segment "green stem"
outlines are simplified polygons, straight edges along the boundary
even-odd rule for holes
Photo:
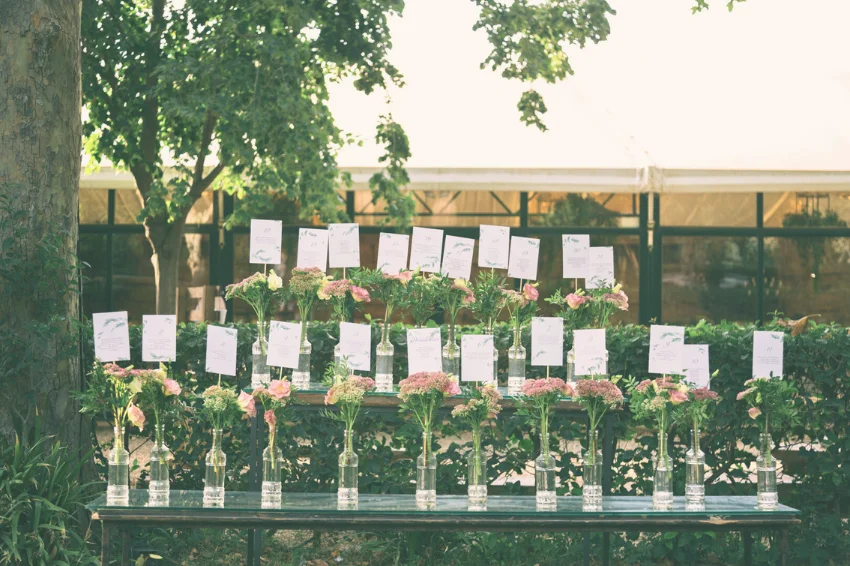
[[[549,454],[549,406],[544,404],[541,408],[540,440],[541,448],[541,454],[548,460]]]
[[[472,430],[473,434],[473,476],[472,480],[474,484],[478,484],[480,478],[478,476],[481,465],[481,448],[480,427],[480,423],[478,424],[473,424]]]
[[[694,451],[695,455],[699,454],[700,450],[700,437],[699,432],[700,424],[699,419],[695,418],[693,420],[693,435]]]
[[[661,410],[659,421],[659,447],[658,445],[659,462],[665,461],[667,456],[667,409],[665,405]]]

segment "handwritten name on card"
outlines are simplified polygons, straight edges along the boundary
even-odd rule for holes
[[[536,366],[563,366],[564,350],[563,321],[562,317],[534,317],[531,322],[532,339],[531,348],[532,352],[531,365]]]
[[[143,315],[142,352],[142,362],[163,362],[176,360],[176,330],[177,324],[175,315]]]
[[[536,280],[537,276],[540,241],[539,239],[511,236],[511,243],[508,274],[509,277],[531,281]]]
[[[339,268],[360,267],[360,254],[359,225],[355,223],[347,223],[345,224],[329,224],[328,228],[329,246],[329,268]]]
[[[250,257],[249,262],[253,264],[272,264],[277,265],[282,262],[282,221],[253,219],[252,218],[250,226]]]
[[[319,229],[309,229],[301,228],[299,231],[297,265],[298,268],[307,268],[314,267],[323,271],[327,271],[328,249],[328,231]]]
[[[682,375],[685,366],[683,356],[684,350],[684,326],[674,326],[652,325],[650,329],[650,340],[649,373]]]
[[[104,313],[96,313],[92,314],[96,358],[102,362],[126,361],[130,359],[130,352],[128,322],[128,316],[126,311]]]
[[[407,265],[409,241],[409,235],[386,233],[381,232],[379,239],[379,245],[377,265],[377,269],[383,273],[395,275],[402,271],[407,269]]]
[[[442,371],[441,343],[440,328],[422,328],[420,329],[407,329],[407,335],[408,357],[408,375],[423,372],[431,372]]]
[[[486,225],[480,225],[480,229],[478,255],[478,266],[483,268],[500,269],[507,269],[509,262],[510,234],[510,227]]]
[[[268,344],[267,364],[270,366],[286,368],[297,369],[299,360],[301,341],[302,343],[301,325],[298,323],[275,321],[271,321]]]
[[[753,341],[753,361],[752,376],[756,378],[783,377],[784,344],[784,334],[781,332],[759,331],[755,331]]]
[[[578,235],[564,234],[562,237],[563,259],[563,278],[588,278],[590,263],[590,239],[589,235]]]
[[[414,227],[412,231],[412,240],[410,258],[410,268],[413,269],[419,267],[422,272],[438,273],[440,270],[440,264],[442,252],[443,230],[427,228]]]
[[[237,350],[237,330],[233,328],[222,327],[218,326],[207,326],[206,362],[205,366],[206,372],[231,376],[236,376]]]

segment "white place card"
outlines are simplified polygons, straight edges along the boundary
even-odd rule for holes
[[[379,244],[377,265],[377,269],[386,274],[397,274],[402,271],[407,269],[408,252],[409,242],[409,236],[405,234],[382,233],[379,235]]]
[[[511,236],[511,242],[508,272],[508,277],[533,281],[537,279],[538,262],[540,243],[539,239]]]
[[[531,322],[531,330],[532,334],[531,341],[531,366],[564,366],[564,348],[563,317],[534,317]]]
[[[493,356],[494,342],[493,335],[463,335],[461,341],[461,380],[474,382],[483,381],[492,381],[494,373],[494,360]]]
[[[130,360],[130,350],[128,324],[128,315],[126,311],[119,312],[97,313],[92,314],[94,334],[95,357],[102,362],[112,362]]]
[[[340,352],[342,357],[346,362],[349,368],[360,371],[370,371],[371,331],[371,326],[368,324],[359,324],[343,322],[340,325]]]
[[[600,375],[607,375],[607,356],[606,333],[605,329],[585,329],[573,331],[573,345],[575,357],[574,361],[575,365],[574,371],[577,376]]]
[[[231,328],[208,325],[206,352],[206,361],[205,366],[206,372],[211,373],[232,376],[236,376],[237,352],[237,329]]]
[[[328,247],[328,231],[321,229],[311,229],[301,228],[299,231],[297,261],[296,267],[301,268],[307,268],[314,267],[323,271],[327,271]]]
[[[359,225],[355,223],[347,223],[343,224],[328,224],[329,268],[341,268],[360,267],[360,252]]]
[[[250,227],[250,257],[249,262],[253,264],[270,264],[277,265],[282,263],[282,221],[252,219]]]
[[[650,332],[649,373],[682,375],[685,366],[684,359],[684,326],[651,325]]]
[[[784,341],[784,333],[780,332],[760,331],[755,331],[753,339],[753,360],[752,377],[757,378],[782,377],[783,373]]]
[[[444,253],[441,267],[442,273],[451,278],[470,280],[475,241],[473,239],[457,237],[448,235],[445,239]]]
[[[147,362],[176,361],[176,315],[143,315],[142,350],[142,361]]]
[[[299,361],[300,347],[302,339],[301,332],[301,324],[291,322],[271,321],[268,343],[267,365],[272,366],[286,368],[297,369]]]
[[[614,266],[614,256],[613,247],[589,247],[590,259],[585,285],[586,289],[594,289],[611,286],[613,285],[615,279]]]
[[[478,252],[478,266],[482,268],[503,269],[507,269],[509,262],[510,236],[510,227],[487,225],[480,225],[480,230]]]
[[[710,388],[709,345],[690,345],[686,344],[683,347],[684,363],[685,361],[684,373],[685,381],[695,388]]]
[[[590,239],[589,235],[584,235],[564,234],[562,237],[563,259],[563,277],[569,279],[583,278],[588,279],[590,263]]]
[[[423,372],[431,372],[442,371],[441,337],[439,328],[419,328],[407,330],[408,370],[408,375]]]
[[[410,269],[420,268],[422,272],[438,273],[440,270],[440,263],[442,251],[443,230],[437,229],[414,227],[412,231],[412,240],[410,256]]]

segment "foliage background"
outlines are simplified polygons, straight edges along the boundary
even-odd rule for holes
[[[844,564],[850,562],[850,538],[846,522],[850,480],[850,443],[847,432],[850,352],[850,334],[845,326],[810,323],[803,335],[785,334],[785,373],[806,396],[797,400],[802,417],[799,427],[781,432],[784,439],[776,456],[785,464],[779,500],[803,511],[803,524],[791,531],[790,564]],[[705,427],[703,446],[710,472],[707,495],[754,495],[757,488],[745,468],[754,462],[758,432],[735,397],[751,374],[753,325],[702,323],[686,329],[686,342],[710,344],[711,371],[720,370],[711,387],[722,396],[714,421]],[[368,409],[358,420],[356,442],[361,466],[360,490],[364,493],[414,493],[412,457],[418,455],[418,428],[393,410]],[[342,426],[320,415],[319,407],[298,406],[295,423],[288,423],[282,439],[286,461],[285,491],[333,492],[336,484],[336,462],[343,440]],[[665,559],[688,564],[714,557],[721,563],[740,560],[741,543],[736,534],[688,533],[643,536],[628,533],[612,537],[612,551],[624,563],[656,563]],[[638,495],[651,493],[651,453],[657,445],[654,437],[635,425],[626,410],[614,416],[617,445],[614,457],[613,494]],[[491,455],[488,464],[491,481],[495,474],[519,474],[536,456],[537,440],[530,437],[528,424],[515,413],[502,412],[485,442]],[[211,439],[203,420],[188,420],[168,426],[169,444],[175,454],[174,489],[202,489],[203,461]],[[612,374],[644,376],[648,361],[648,328],[632,325],[608,328],[609,368]],[[173,367],[184,387],[200,391],[218,379],[204,373],[206,325],[181,324],[178,334],[178,360]],[[509,564],[518,544],[534,548],[533,535],[502,535],[445,533],[440,545],[470,552],[471,547],[483,558]],[[441,494],[464,494],[465,456],[471,445],[452,442],[439,454],[438,489]],[[242,420],[224,440],[230,472],[228,489],[246,489],[249,428]],[[337,329],[327,322],[309,325],[314,382],[331,360]],[[256,334],[253,324],[237,324],[239,340],[238,386],[245,387],[250,384],[250,346]],[[576,481],[581,475],[579,454],[562,450],[559,456],[561,492],[581,493]],[[553,419],[553,446],[586,436],[585,423],[558,412]],[[676,463],[675,492],[683,494],[685,435],[674,430],[671,454]],[[395,377],[406,374],[405,326],[396,323],[390,335],[396,354]],[[501,372],[503,381],[511,331],[505,323],[496,327],[496,343],[501,352]],[[141,327],[131,327],[132,363],[141,368]],[[491,487],[491,493],[533,493],[533,487],[524,487],[509,479],[505,486]],[[758,561],[771,562],[770,539],[765,535],[755,555]],[[554,544],[577,545],[567,550],[580,551],[581,538],[564,538]],[[455,424],[446,420],[442,435],[456,434]],[[527,367],[528,377],[537,377],[543,368]],[[93,349],[90,336],[85,351],[89,365]],[[373,324],[373,343],[378,343],[380,328]],[[480,327],[464,327],[463,332],[481,332]],[[571,347],[571,335],[565,335],[567,348]],[[766,325],[769,329],[784,330],[779,325]],[[527,332],[523,338],[526,348],[530,338]],[[722,475],[727,481],[712,481]]]

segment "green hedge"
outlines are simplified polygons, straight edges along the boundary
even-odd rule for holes
[[[793,531],[791,564],[825,564],[850,554],[845,518],[847,497],[850,493],[850,442],[847,431],[850,384],[850,335],[844,326],[811,324],[801,336],[785,335],[785,372],[807,396],[799,400],[803,418],[798,429],[783,431],[797,449],[784,455],[785,476],[793,481],[781,486],[781,502],[804,510],[803,525]],[[756,488],[743,468],[754,461],[757,433],[742,404],[734,399],[750,375],[753,325],[701,323],[686,330],[687,342],[710,344],[711,371],[720,370],[711,387],[722,396],[715,418],[706,428],[702,447],[714,479],[722,474],[728,480],[707,485],[707,495],[754,495]],[[414,493],[411,459],[397,454],[417,455],[418,430],[394,411],[369,410],[359,419],[357,439],[362,475],[359,485],[362,493]],[[283,434],[287,459],[286,491],[334,491],[337,460],[343,435],[339,424],[321,416],[316,406],[298,408],[296,421]],[[627,562],[669,559],[690,563],[711,553],[732,561],[740,550],[740,539],[733,537],[716,538],[712,533],[692,533],[675,536],[614,537],[614,550]],[[654,437],[643,433],[626,412],[616,415],[616,435],[620,442],[614,455],[614,494],[642,494],[651,493],[651,465],[649,457],[656,444]],[[536,456],[536,440],[530,437],[528,424],[514,413],[502,413],[493,427],[487,444],[494,450],[488,464],[491,475],[518,473]],[[202,487],[203,461],[211,439],[201,419],[186,419],[187,427],[177,424],[169,428],[169,443],[175,454],[174,488],[197,489]],[[609,367],[612,374],[644,376],[648,364],[648,328],[629,324],[608,329]],[[178,334],[178,360],[174,366],[186,388],[200,392],[218,378],[204,373],[206,325],[181,325]],[[439,494],[466,493],[458,479],[465,477],[464,455],[470,446],[452,443],[441,454],[438,470]],[[246,488],[248,428],[245,420],[232,430],[225,444],[230,475],[229,489]],[[337,335],[335,325],[314,322],[309,328],[315,382],[331,359]],[[255,335],[255,326],[239,323],[239,387],[250,384],[250,347]],[[579,494],[580,461],[577,453],[560,455],[562,491]],[[552,435],[564,441],[584,439],[586,423],[556,415]],[[406,373],[405,327],[399,324],[392,327],[391,340],[396,349],[396,380]],[[684,438],[674,437],[673,457],[677,460],[675,492],[684,493]],[[503,381],[510,336],[507,324],[496,328],[496,343],[502,352],[500,366]],[[141,329],[131,328],[132,362],[141,367]],[[502,493],[531,493],[530,489],[508,481]],[[442,435],[457,433],[453,422],[445,421]],[[625,440],[635,440],[640,449],[625,449]],[[373,325],[373,345],[379,340],[379,328]],[[528,368],[529,377],[538,376],[541,368]],[[468,327],[463,332],[480,332],[480,328]],[[769,561],[768,551],[755,554]],[[296,458],[308,454],[309,463]]]

